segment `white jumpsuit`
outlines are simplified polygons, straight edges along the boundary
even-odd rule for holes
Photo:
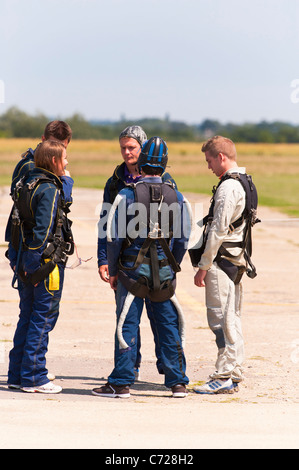
[[[242,283],[236,284],[218,267],[217,262],[213,262],[222,243],[227,242],[242,242],[245,223],[231,232],[229,226],[241,216],[245,207],[246,197],[245,192],[240,182],[234,179],[227,179],[221,183],[214,196],[215,200],[213,219],[208,228],[208,236],[205,249],[198,266],[200,269],[208,271],[205,279],[207,316],[210,329],[215,333],[218,350],[218,355],[215,366],[216,371],[209,376],[213,378],[229,378],[239,383],[242,379],[242,364],[244,360],[244,344],[241,323],[242,293]],[[233,260],[233,264],[246,265],[241,248],[232,248],[227,250],[237,258]],[[245,173],[245,168],[235,167],[226,172]]]

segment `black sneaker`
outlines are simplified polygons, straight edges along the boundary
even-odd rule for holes
[[[172,387],[171,388],[173,395],[174,398],[183,398],[187,396],[188,394],[186,387],[184,384],[177,384]]]
[[[107,384],[98,388],[96,388],[92,390],[92,394],[96,396],[115,398],[130,398],[130,390],[128,385],[123,385],[119,386],[107,383]]]

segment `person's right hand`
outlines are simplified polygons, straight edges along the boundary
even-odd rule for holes
[[[199,287],[205,287],[205,280],[204,280],[207,273],[207,271],[199,269],[195,275],[194,278],[194,284]]]
[[[98,272],[100,276],[101,279],[105,282],[109,282],[109,274],[108,265],[103,265],[99,267]]]

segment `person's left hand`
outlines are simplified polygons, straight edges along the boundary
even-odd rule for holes
[[[109,279],[110,287],[114,290],[118,289],[117,288],[118,275],[114,276],[110,276]]]

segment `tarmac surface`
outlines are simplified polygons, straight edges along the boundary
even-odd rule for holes
[[[245,381],[239,386],[239,392],[229,395],[199,395],[192,392],[192,385],[205,381],[214,368],[216,349],[214,337],[207,325],[203,288],[199,289],[193,283],[194,271],[186,254],[182,264],[182,271],[178,276],[177,296],[185,313],[187,374],[190,380],[188,398],[172,399],[170,390],[163,386],[163,377],[156,371],[153,339],[145,309],[141,321],[142,354],[141,380],[131,387],[131,398],[126,400],[96,397],[91,394],[91,389],[105,383],[113,365],[115,318],[114,294],[109,285],[102,282],[97,274],[97,221],[102,199],[102,190],[75,189],[71,215],[75,239],[80,257],[93,259],[74,269],[67,269],[59,319],[50,337],[47,363],[49,371],[57,376],[55,382],[63,387],[62,393],[55,395],[32,394],[8,390],[6,384],[9,353],[18,317],[18,293],[11,288],[12,272],[4,255],[6,248],[4,232],[11,205],[8,188],[0,188],[0,310],[0,449],[105,449],[115,451],[137,449],[172,449],[174,453],[180,449],[274,449],[299,448],[299,304],[298,291],[299,269],[299,221],[263,207],[257,212],[263,222],[254,228],[254,249],[253,260],[259,275],[254,280],[244,277],[243,329],[246,350]],[[204,213],[208,210],[209,198],[199,195],[186,195],[191,203],[202,203]],[[72,255],[70,264],[76,259]]]

